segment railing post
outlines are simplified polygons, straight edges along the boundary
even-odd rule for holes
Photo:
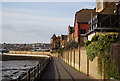
[[[39,74],[39,70],[40,64],[38,64],[38,72]]]
[[[19,76],[18,79],[18,81],[21,81],[21,76]]]
[[[40,73],[42,69],[42,63],[40,61]]]
[[[40,76],[38,77],[41,77],[41,73],[42,65],[40,61],[39,72],[40,70]]]
[[[30,75],[30,69],[28,72],[28,81],[31,81],[30,78],[31,80]]]
[[[34,72],[34,81],[36,77],[36,69],[35,71],[36,68],[35,67],[33,68]]]
[[[45,67],[46,67],[48,59],[45,61]]]
[[[37,74],[37,81],[39,78],[39,63],[37,66],[37,71],[38,69]]]
[[[42,71],[43,71],[45,60],[42,64]]]

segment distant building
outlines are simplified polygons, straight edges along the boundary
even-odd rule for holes
[[[58,38],[55,34],[51,37],[50,41],[51,45],[51,49],[56,49],[60,48],[60,37],[58,35]]]
[[[0,44],[0,45],[2,49],[6,49],[10,51],[30,51],[34,49],[41,49],[39,48],[44,49],[50,49],[50,44],[42,43],[38,43],[24,44],[15,44],[7,43],[3,43],[5,44]]]
[[[63,48],[64,48],[66,43],[67,43],[67,39],[68,35],[61,35],[60,38],[60,47]]]
[[[74,25],[75,29],[74,38],[75,38],[75,42],[80,42],[78,43],[83,44],[83,41],[86,40],[87,40],[86,32],[87,34],[88,32],[88,22],[90,21],[91,17],[91,13],[94,12],[94,9],[83,9],[81,10],[77,12],[76,11]]]
[[[69,24],[68,29],[68,42],[73,41],[74,41],[74,31],[75,31],[73,26],[72,28]]]

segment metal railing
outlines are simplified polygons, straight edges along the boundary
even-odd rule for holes
[[[42,74],[43,74],[43,73],[45,69],[45,68],[49,62],[50,61],[49,57],[48,59],[43,62],[44,63],[40,63],[35,67],[33,68],[28,71],[26,72],[28,73],[23,74],[18,77],[17,81],[36,81],[40,79]]]

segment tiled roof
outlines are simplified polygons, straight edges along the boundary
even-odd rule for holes
[[[109,2],[108,4],[107,2],[107,7],[103,9],[100,13],[103,14],[116,14],[114,12],[116,9],[116,3],[114,2]]]
[[[77,18],[77,22],[86,22],[90,21],[91,17],[91,13],[94,12],[94,9],[83,9],[81,10],[77,12],[76,11],[75,18],[75,22],[76,20]]]

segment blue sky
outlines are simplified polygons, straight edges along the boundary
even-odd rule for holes
[[[50,37],[54,34],[58,35],[63,34],[67,34],[67,29],[68,25],[69,25],[73,26],[74,20],[74,18],[75,12],[79,10],[84,8],[84,9],[88,8],[88,9],[92,8],[92,10],[95,6],[95,3],[91,2],[3,2],[2,5],[2,42],[15,43],[25,43],[42,42],[49,43],[50,39]]]

